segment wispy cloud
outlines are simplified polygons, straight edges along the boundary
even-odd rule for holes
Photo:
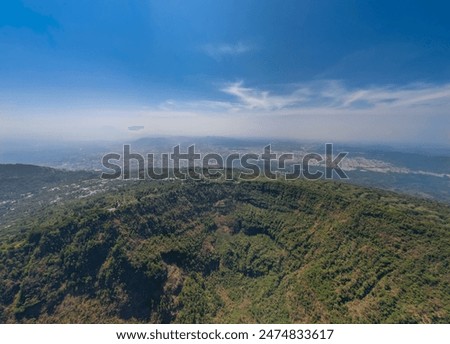
[[[202,51],[206,53],[209,56],[217,60],[221,59],[225,56],[235,56],[250,52],[255,49],[255,46],[251,44],[242,42],[238,42],[233,44],[228,43],[212,44],[207,44],[202,47]]]
[[[370,107],[391,108],[396,108],[403,107],[407,108],[416,107],[428,107],[432,108],[441,105],[450,103],[450,84],[440,85],[417,84],[400,87],[391,86],[367,88],[355,90],[349,90],[341,87],[339,92],[334,95],[337,105],[343,108],[353,108],[359,105],[364,104]]]
[[[240,102],[241,107],[252,109],[263,109],[267,110],[280,109],[293,106],[298,105],[302,102],[307,100],[309,96],[310,90],[306,88],[299,88],[288,94],[276,95],[266,90],[261,90],[242,86],[244,82],[240,82],[232,83],[223,88],[222,91],[228,94],[235,96]]]
[[[172,100],[163,104],[159,109],[169,117],[180,114],[177,118],[177,124],[184,123],[183,133],[193,129],[193,134],[224,135],[241,135],[267,137],[300,138],[312,140],[364,141],[377,142],[411,142],[434,143],[450,145],[450,85],[414,84],[402,86],[389,85],[358,88],[351,88],[338,81],[328,80],[292,85],[279,85],[270,88],[250,87],[242,81],[225,84],[218,89],[229,97],[228,98],[181,101]]]
[[[283,109],[331,109],[358,110],[360,113],[362,109],[391,109],[432,108],[450,104],[450,84],[440,85],[419,84],[409,85],[401,87],[389,86],[370,87],[357,89],[346,88],[343,84],[337,81],[328,81],[314,82],[293,87],[289,92],[279,93],[267,90],[262,90],[257,88],[245,87],[242,81],[226,85],[222,91],[235,97],[229,102],[236,108],[255,110],[272,111]]]

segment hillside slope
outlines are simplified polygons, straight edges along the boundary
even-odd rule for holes
[[[32,218],[43,211],[41,209],[51,208],[65,203],[69,201],[88,197],[92,195],[114,190],[121,184],[121,180],[106,181],[99,178],[100,174],[95,172],[85,171],[70,171],[32,165],[20,164],[0,164],[0,242],[5,235],[9,235],[9,229],[18,225],[23,219]]]
[[[298,181],[292,182],[253,181],[249,182],[149,182],[131,183],[123,189],[75,202],[68,206],[50,208],[39,217],[30,219],[17,235],[0,243],[0,322],[62,322],[85,323],[126,322],[176,322],[291,323],[295,322],[318,323],[382,322],[397,323],[441,323],[450,321],[450,206],[339,183]]]

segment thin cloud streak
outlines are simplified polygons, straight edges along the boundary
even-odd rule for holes
[[[450,84],[440,85],[417,84],[400,87],[389,86],[381,87],[374,87],[354,90],[346,88],[343,84],[337,81],[324,81],[298,85],[289,92],[281,93],[244,86],[243,81],[225,84],[220,91],[232,97],[228,100],[194,100],[186,102],[178,102],[174,100],[166,101],[159,106],[163,110],[187,109],[192,110],[235,113],[250,112],[273,115],[295,113],[300,114],[305,111],[312,112],[321,112],[338,113],[342,111],[364,113],[370,114],[379,110],[386,112],[394,111],[398,114],[414,111],[423,111],[423,115],[438,110],[446,109],[450,104]]]
[[[241,107],[249,109],[267,109],[265,110],[280,109],[290,107],[300,103],[306,100],[309,92],[303,88],[295,90],[293,93],[285,95],[273,95],[268,91],[262,91],[246,87],[243,86],[243,82],[238,82],[229,85],[221,90],[239,99]]]
[[[235,56],[247,53],[253,50],[255,50],[255,46],[247,43],[242,42],[238,42],[233,44],[228,43],[212,44],[207,44],[202,47],[202,51],[214,59],[219,60],[226,56]]]
[[[441,106],[450,103],[450,83],[442,86],[425,85],[410,85],[399,89],[392,86],[367,88],[355,90],[348,89],[339,82],[331,81],[325,82],[302,85],[289,93],[281,94],[274,94],[268,91],[262,91],[254,88],[244,87],[242,82],[233,83],[224,88],[223,92],[235,96],[239,101],[241,107],[246,109],[269,110],[292,108],[302,109],[307,108],[322,108],[356,110],[361,111],[362,108],[374,108],[425,107],[431,109],[435,106]]]

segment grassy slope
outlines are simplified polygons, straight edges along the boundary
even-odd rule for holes
[[[450,240],[450,207],[436,203],[338,183],[297,181],[293,182],[254,182],[140,183],[118,192],[76,203],[69,207],[51,209],[39,220],[30,221],[22,233],[0,245],[0,322],[244,322],[282,323],[289,322],[395,322],[450,322],[449,274]]]

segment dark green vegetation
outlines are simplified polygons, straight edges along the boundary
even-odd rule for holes
[[[58,204],[60,205],[72,200],[87,197],[91,195],[115,189],[120,183],[120,181],[110,181],[107,183],[99,178],[99,173],[84,171],[68,171],[31,165],[19,164],[0,164],[0,237],[20,223],[24,218],[33,217],[47,207],[54,207]]]
[[[54,169],[53,168],[21,164],[0,164],[0,190],[2,191],[0,195],[0,200],[13,199],[25,194],[39,192],[44,188],[46,189],[55,185],[59,185],[63,183],[69,184],[81,180],[91,179],[97,176],[95,174],[90,172],[80,171],[66,171]]]
[[[120,322],[184,322],[289,323],[293,322],[446,323],[450,322],[450,207],[442,204],[334,182],[272,182],[266,181],[238,182],[131,182],[117,191],[49,208],[15,227],[15,236],[2,236],[0,247],[0,322],[66,322],[89,323]]]

